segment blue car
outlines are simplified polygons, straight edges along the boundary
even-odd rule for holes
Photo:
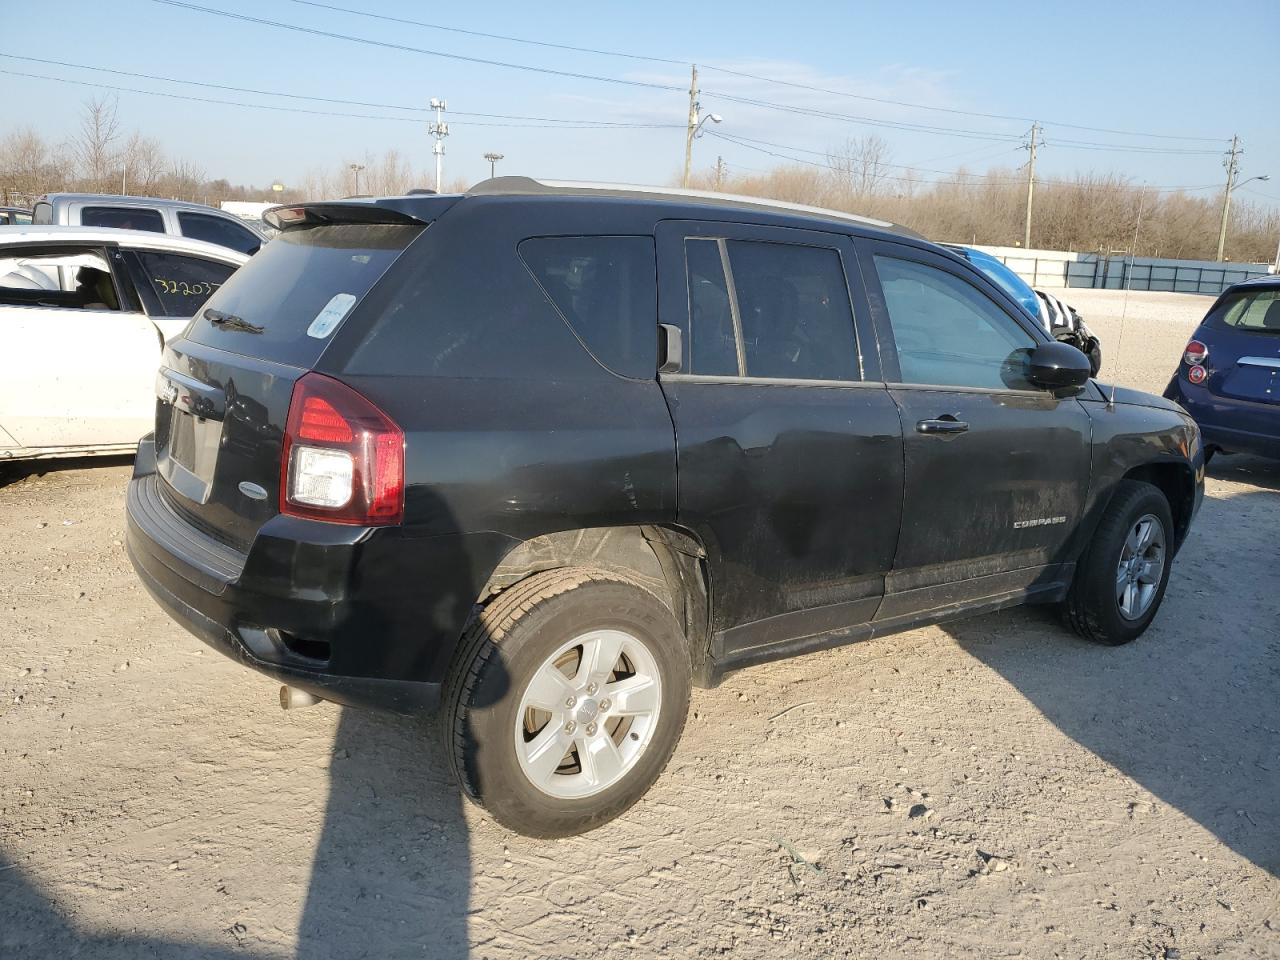
[[[954,245],[944,245],[947,249],[968,261],[1027,310],[1030,315],[1040,322],[1050,335],[1079,349],[1089,358],[1093,376],[1097,376],[1101,365],[1100,343],[1084,323],[1083,319],[1077,311],[1052,294],[1032,288],[1026,281],[997,257],[973,248]]]
[[[1270,276],[1239,283],[1227,289],[1216,301],[1194,333],[1163,396],[1180,403],[1197,422],[1203,434],[1207,456],[1215,452],[1243,452],[1280,460],[1280,277]]]

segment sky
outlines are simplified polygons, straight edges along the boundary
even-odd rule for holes
[[[712,2],[416,3],[405,0],[190,0],[191,5],[373,42],[364,43],[221,16],[162,0],[0,0],[0,134],[28,125],[55,142],[75,132],[83,103],[98,92],[116,96],[122,125],[159,139],[168,151],[234,183],[299,183],[308,171],[329,169],[395,148],[423,170],[426,187],[433,169],[426,103],[435,96],[448,102],[445,177],[475,181],[488,175],[487,151],[503,153],[498,173],[617,182],[671,183],[682,167],[691,62],[699,64],[702,111],[724,118],[695,142],[694,168],[709,169],[720,156],[734,173],[759,171],[791,158],[816,164],[849,140],[873,134],[887,141],[898,180],[928,181],[955,169],[1018,168],[1028,157],[1021,144],[1034,119],[1043,125],[1037,177],[1116,172],[1155,187],[1187,187],[1206,197],[1222,190],[1224,152],[1235,133],[1244,145],[1240,180],[1266,173],[1273,179],[1243,184],[1236,198],[1280,207],[1280,56],[1280,4],[1273,0],[1220,0],[1216,3],[997,3]],[[283,97],[123,75],[135,74],[294,95]],[[406,24],[335,10],[334,6],[435,25]],[[458,30],[500,34],[537,44],[475,36]],[[630,56],[581,52],[538,44],[560,44]],[[555,72],[545,73],[478,61],[501,61]],[[178,99],[230,100],[256,107]]]

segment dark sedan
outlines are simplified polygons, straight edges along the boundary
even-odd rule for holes
[[[1249,280],[1228,288],[1213,305],[1187,345],[1180,363],[1164,394],[1182,405],[1200,425],[1207,452],[1244,452],[1280,460],[1280,275]]]

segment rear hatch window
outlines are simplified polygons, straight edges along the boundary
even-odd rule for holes
[[[1255,332],[1280,334],[1280,289],[1265,289],[1253,291],[1242,291],[1226,298],[1219,308],[1219,312],[1222,322],[1242,332]]]
[[[303,367],[313,366],[330,339],[355,306],[424,227],[417,225],[356,223],[306,226],[286,230],[265,246],[210,299],[185,336],[191,341],[230,352]]]

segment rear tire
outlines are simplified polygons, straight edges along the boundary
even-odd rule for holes
[[[1146,630],[1159,609],[1169,578],[1174,542],[1174,530],[1169,503],[1159,488],[1144,482],[1126,479],[1119,484],[1084,555],[1080,559],[1064,608],[1065,619],[1078,635],[1098,643],[1115,646],[1131,642]]]
[[[641,798],[665,768],[684,729],[691,687],[688,645],[670,609],[652,593],[618,573],[569,567],[540,573],[514,584],[490,601],[468,627],[445,684],[442,715],[447,756],[462,789],[506,828],[531,837],[550,838],[583,833],[616,818]]]

